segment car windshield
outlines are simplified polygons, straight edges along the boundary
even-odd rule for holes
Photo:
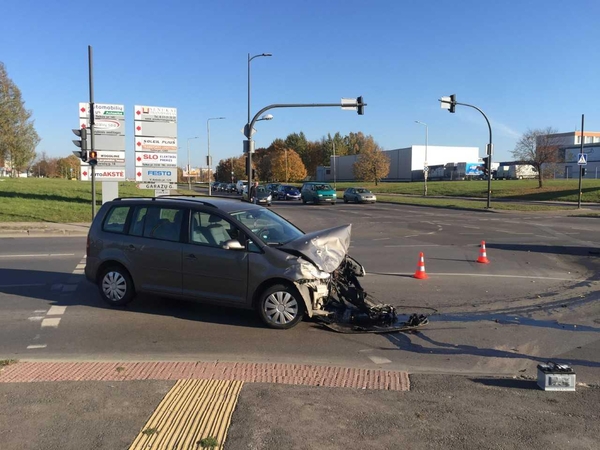
[[[368,189],[362,188],[357,188],[356,191],[358,193],[371,193]]]
[[[264,243],[271,246],[275,246],[282,245],[303,235],[304,233],[289,222],[280,216],[268,209],[255,209],[257,210],[234,212],[229,214],[250,229]]]
[[[285,189],[286,192],[296,192],[297,190],[297,188],[292,186],[286,186]]]
[[[332,190],[332,187],[330,185],[326,184],[320,184],[322,185],[317,185],[316,188],[318,190]]]
[[[258,186],[257,191],[259,193],[266,193],[268,192],[266,187],[262,186]]]

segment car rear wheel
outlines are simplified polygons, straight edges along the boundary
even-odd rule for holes
[[[306,204],[307,202],[305,198],[303,198],[301,199],[303,204]]]
[[[280,283],[269,288],[262,293],[257,304],[257,308],[259,315],[262,320],[268,327],[278,329],[288,329],[293,327],[302,320],[304,313],[304,303],[299,293],[294,288]]]
[[[114,265],[106,268],[102,273],[99,284],[100,293],[104,301],[113,306],[122,306],[132,301],[135,295],[135,291],[132,279],[128,272],[122,266]]]
[[[344,195],[343,199],[344,203],[348,203],[348,200]]]

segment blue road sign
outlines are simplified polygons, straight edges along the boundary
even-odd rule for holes
[[[587,165],[587,156],[589,156],[585,153],[579,153],[578,156],[578,165]]]

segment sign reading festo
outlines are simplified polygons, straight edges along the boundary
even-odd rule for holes
[[[177,182],[177,172],[176,168],[170,169],[171,168],[149,167],[137,167],[136,170],[136,181],[147,182],[156,182],[160,183],[169,182]]]

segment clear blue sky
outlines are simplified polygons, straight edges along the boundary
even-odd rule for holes
[[[429,145],[478,146],[482,155],[489,136],[483,117],[475,110],[458,106],[455,115],[440,109],[438,97],[455,93],[458,101],[473,104],[484,110],[492,122],[496,161],[508,159],[518,137],[528,128],[553,126],[563,133],[580,127],[582,113],[586,114],[586,130],[600,130],[599,33],[600,1],[427,1],[372,0],[198,1],[101,1],[95,2],[22,0],[3,3],[0,56],[13,80],[21,89],[28,108],[33,110],[36,127],[42,139],[38,149],[54,156],[68,156],[73,149],[71,129],[77,127],[77,105],[88,98],[87,45],[94,46],[95,102],[125,104],[127,117],[127,153],[129,172],[133,167],[133,104],[178,107],[178,134],[180,145],[180,165],[187,163],[186,143],[188,137],[201,137],[190,142],[193,165],[201,164],[207,151],[206,118],[225,115],[226,120],[211,121],[211,149],[215,165],[220,158],[241,154],[243,137],[240,131],[247,119],[247,55],[269,52],[274,56],[252,61],[252,112],[272,103],[336,103],[343,97],[363,96],[368,105],[364,116],[337,108],[273,110],[273,121],[257,123],[256,146],[268,146],[272,140],[302,130],[310,140],[317,140],[328,133],[359,131],[373,136],[385,150],[425,143],[425,130],[415,120],[429,124]]]

